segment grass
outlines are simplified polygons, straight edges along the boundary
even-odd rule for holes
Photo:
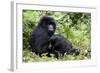
[[[58,61],[62,61],[75,60],[84,60],[91,59],[91,53],[89,52],[86,51],[88,50],[81,50],[80,54],[76,56],[74,55],[69,55],[65,54],[62,58],[62,56],[59,56],[59,59],[55,58],[53,54],[51,54],[51,57],[47,57],[46,55],[47,53],[42,54],[42,57],[41,57],[38,55],[37,55],[29,50],[25,49],[23,51],[23,62],[27,63],[36,62],[46,62],[53,61],[51,62]]]

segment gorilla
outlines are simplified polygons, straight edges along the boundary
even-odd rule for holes
[[[45,16],[41,17],[41,18],[38,24],[38,25],[35,30],[34,29],[31,35],[31,40],[30,45],[33,53],[34,51],[35,53],[40,55],[40,57],[42,53],[44,53],[48,52],[48,48],[49,44],[48,41],[50,38],[54,33],[56,29],[56,21],[52,18],[54,17],[49,16]]]
[[[64,55],[64,53],[71,54],[79,55],[78,54],[80,53],[80,49],[78,47],[77,49],[73,48],[72,44],[69,40],[64,38],[63,36],[59,35],[53,35],[49,40],[49,50],[51,54],[52,52],[55,56],[56,57],[58,58],[58,53],[60,53],[63,57]]]

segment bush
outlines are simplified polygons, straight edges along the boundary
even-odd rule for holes
[[[63,58],[61,57],[60,56],[59,60],[79,60],[90,59],[91,57],[91,46],[90,48],[91,44],[91,14],[89,13],[83,13],[67,12],[61,12],[45,11],[39,11],[27,10],[23,10],[23,15],[22,13],[23,19],[23,61],[26,62],[31,62],[46,61],[53,61],[57,60],[57,59],[53,57],[53,53],[51,58],[50,58],[45,55],[44,54],[42,58],[35,54],[30,51],[31,48],[30,47],[29,43],[30,39],[30,35],[32,31],[36,27],[41,16],[48,15],[52,16],[57,22],[57,27],[55,35],[56,34],[60,34],[64,36],[66,38],[70,40],[73,44],[75,48],[78,47],[82,48],[81,49],[81,51],[80,55],[77,56],[73,55],[67,55],[65,54]]]

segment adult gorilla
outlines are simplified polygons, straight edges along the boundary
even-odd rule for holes
[[[56,23],[54,19],[52,18],[54,17],[47,16],[43,16],[40,20],[38,24],[38,25],[35,30],[33,30],[31,37],[31,42],[30,43],[32,50],[32,52],[36,52],[35,53],[40,55],[40,57],[42,53],[44,53],[48,52],[48,45],[49,45],[48,41],[50,38],[54,33],[56,29]]]

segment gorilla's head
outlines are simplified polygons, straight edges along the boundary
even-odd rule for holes
[[[56,22],[53,17],[49,16],[44,16],[40,19],[39,26],[40,26],[44,28],[45,30],[46,28],[46,32],[47,30],[50,35],[51,35],[55,32],[56,28]]]

